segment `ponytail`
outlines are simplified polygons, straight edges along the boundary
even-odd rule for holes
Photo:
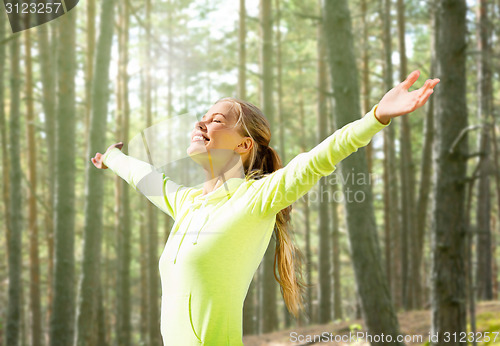
[[[276,223],[274,228],[274,232],[276,243],[273,271],[275,278],[280,285],[281,292],[288,310],[297,319],[301,310],[304,310],[303,298],[307,285],[304,281],[302,275],[302,265],[304,261],[304,257],[299,248],[295,246],[292,236],[290,223],[292,206],[290,205],[279,212],[276,217]],[[257,169],[251,169],[251,173],[247,175],[247,178],[259,178],[282,168],[281,159],[275,150],[269,146],[258,146],[259,153],[254,163]]]

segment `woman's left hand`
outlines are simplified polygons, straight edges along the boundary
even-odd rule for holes
[[[383,123],[387,124],[391,118],[410,113],[424,105],[434,90],[432,89],[441,81],[437,78],[433,79],[428,79],[422,87],[409,93],[408,90],[416,81],[419,77],[420,73],[418,70],[414,70],[407,78],[407,79],[394,88],[387,92],[381,100],[376,110],[376,117]]]

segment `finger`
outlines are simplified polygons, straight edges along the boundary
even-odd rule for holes
[[[441,81],[438,79],[433,79],[431,80],[432,79],[428,80],[428,89],[432,89]]]
[[[425,94],[420,97],[417,103],[417,108],[421,107],[422,106],[427,102],[429,98],[432,94],[434,91],[433,89],[429,89]]]
[[[434,87],[440,82],[440,80],[436,78],[437,79],[427,80],[423,87],[419,89],[412,92],[413,93],[418,94],[418,98],[416,108],[419,108],[425,104],[434,91]]]
[[[421,92],[423,94],[429,90],[432,89],[433,85],[432,81],[428,79],[420,89],[419,89]]]
[[[411,94],[419,95],[417,96],[420,97],[425,94],[428,90],[432,90],[436,83],[435,84],[432,80],[428,79],[421,88],[418,89],[411,92]]]
[[[437,79],[428,79],[426,82],[430,88],[434,88],[439,82],[441,80]]]
[[[405,81],[403,81],[400,85],[403,89],[408,90],[416,81],[419,77],[420,75],[420,71],[418,70],[416,70],[409,74]]]
[[[431,92],[427,94],[420,103],[418,107],[421,107],[426,104],[428,100],[432,93],[433,92]]]
[[[425,92],[426,90],[434,88],[440,81],[441,80],[437,78],[435,79],[427,79],[422,87],[418,89],[413,91],[413,92],[417,91],[419,93]]]
[[[429,89],[433,90],[434,88],[440,81],[439,79],[434,79],[430,81],[429,84]]]

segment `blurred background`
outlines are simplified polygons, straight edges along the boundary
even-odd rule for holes
[[[305,298],[305,311],[295,320],[287,310],[278,285],[273,276],[274,240],[254,278],[243,309],[244,345],[313,344],[312,336],[326,332],[339,336],[356,330],[378,335],[421,335],[395,344],[425,344],[430,333],[457,333],[447,342],[441,340],[432,344],[466,344],[465,332],[490,332],[490,344],[500,344],[500,309],[498,294],[500,175],[498,156],[500,2],[491,0],[351,0],[122,0],[85,0],[64,15],[39,26],[13,34],[6,13],[0,13],[0,259],[0,345],[160,345],[160,287],[158,261],[174,222],[110,171],[97,170],[89,159],[121,140],[126,145],[146,129],[186,114],[200,118],[218,99],[232,95],[256,104],[270,121],[273,135],[270,145],[277,149],[285,165],[300,152],[308,151],[339,128],[362,117],[391,89],[417,68],[422,74],[412,90],[421,86],[428,77],[442,79],[428,103],[411,115],[393,119],[391,125],[375,135],[370,144],[345,159],[334,172],[293,205],[292,222],[296,243],[305,256],[304,278],[309,285]],[[186,148],[170,129],[164,139],[171,157],[182,157]],[[176,175],[196,180],[195,171],[171,164]],[[466,341],[482,345],[484,338]]]

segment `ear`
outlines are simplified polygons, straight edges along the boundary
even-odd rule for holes
[[[234,149],[236,153],[243,154],[248,153],[253,147],[253,140],[249,137],[244,137],[238,146]]]

